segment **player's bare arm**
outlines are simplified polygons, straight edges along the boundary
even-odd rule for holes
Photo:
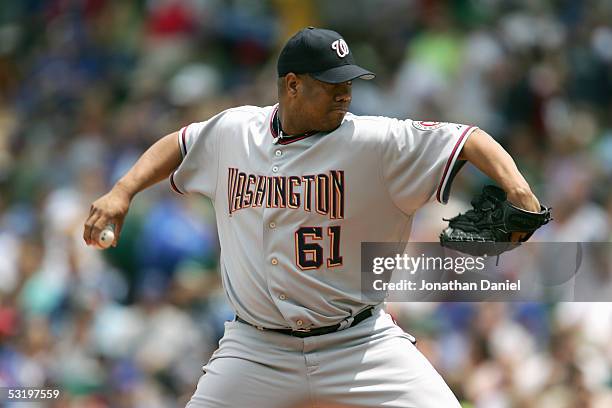
[[[520,172],[511,156],[492,137],[478,128],[470,137],[465,144],[458,159],[469,161],[480,170],[498,183],[503,190],[507,193],[508,201],[518,207],[529,211],[536,212],[540,212],[540,204],[538,200],[532,192],[530,186]]]
[[[181,161],[181,155],[179,146],[177,142],[178,131],[165,136],[152,145],[139,159],[134,165],[114,186],[109,192],[92,203],[89,215],[85,223],[83,238],[87,245],[95,245],[98,237],[102,230],[109,224],[115,224],[115,239],[112,246],[116,246],[119,239],[122,225],[132,199],[139,192],[167,178],[173,170],[177,168]]]

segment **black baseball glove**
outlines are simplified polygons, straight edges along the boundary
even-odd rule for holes
[[[521,242],[527,241],[536,230],[551,220],[551,209],[541,205],[541,212],[532,212],[521,209],[508,202],[506,194],[501,188],[490,185],[484,187],[483,192],[471,202],[473,208],[465,213],[446,220],[450,225],[440,233],[440,242],[442,246],[475,256],[491,255],[495,256],[519,246]],[[527,234],[518,242],[511,242],[511,237],[514,232]]]

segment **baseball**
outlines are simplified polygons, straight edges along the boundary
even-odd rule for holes
[[[110,247],[114,241],[115,237],[114,232],[114,226],[112,225],[108,225],[101,233],[98,239],[98,243],[101,248],[106,249]]]

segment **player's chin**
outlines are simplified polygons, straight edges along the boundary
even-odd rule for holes
[[[329,120],[328,119],[329,126],[327,126],[329,131],[333,130],[340,126],[347,112],[346,110],[342,110],[338,109],[338,110],[331,110],[328,116]]]

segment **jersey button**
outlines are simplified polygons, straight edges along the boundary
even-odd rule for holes
[[[279,299],[284,301],[284,300],[288,299],[287,298],[285,294],[280,294],[279,297]]]
[[[278,262],[277,258],[272,258],[271,261],[272,265],[277,265],[278,263]]]
[[[273,229],[277,226],[276,225],[275,222],[270,222],[269,225],[270,228]]]
[[[280,157],[282,155],[282,151],[280,150],[276,150],[275,152],[275,156],[278,157]]]
[[[274,166],[272,169],[272,171],[276,173],[276,171],[277,173],[279,169],[278,166]]]
[[[301,320],[297,320],[296,323],[298,326],[302,326],[303,325],[303,321]]]

